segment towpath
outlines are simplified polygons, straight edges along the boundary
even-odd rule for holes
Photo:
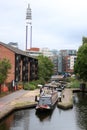
[[[4,117],[13,110],[15,109],[13,108],[21,107],[26,105],[27,106],[36,104],[35,101],[35,96],[39,94],[39,90],[37,89],[32,91],[22,90],[16,91],[8,95],[1,98],[0,99],[0,119],[2,119]]]

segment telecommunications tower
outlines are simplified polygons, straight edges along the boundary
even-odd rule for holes
[[[32,14],[30,6],[30,5],[29,3],[26,11],[26,49],[27,51],[28,39],[28,30],[29,32],[28,28],[30,27],[30,48],[32,48]]]

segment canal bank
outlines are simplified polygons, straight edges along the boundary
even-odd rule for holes
[[[73,108],[73,93],[77,92],[76,93],[81,92],[85,93],[83,92],[87,93],[87,90],[84,91],[79,88],[66,88],[62,91],[61,96],[61,98],[60,98],[58,103],[57,106],[62,109],[64,109],[64,110]]]
[[[50,115],[50,113],[44,114],[41,113],[37,115],[36,112],[35,108],[29,109],[25,109],[17,111],[16,111],[12,113],[6,118],[2,121],[0,123],[0,130],[32,130],[87,130],[87,98],[87,93],[84,93],[84,96],[82,92],[78,92],[74,93],[75,99],[76,99],[74,103],[73,104],[73,108],[66,111],[61,109],[56,106],[52,112]]]
[[[61,99],[58,103],[57,106],[62,109],[66,110],[67,109],[73,108],[73,90],[71,89],[66,88],[62,91],[61,95]]]
[[[37,89],[32,91],[21,90],[13,93],[4,97],[5,100],[2,100],[4,99],[2,98],[0,98],[0,120],[1,120],[5,117],[12,112],[16,110],[21,109],[27,108],[34,107],[36,106],[37,102],[35,102],[35,96],[38,95],[39,95],[39,89]],[[73,90],[71,89],[66,88],[62,91],[61,102],[58,102],[58,107],[64,109],[69,109],[73,107]],[[10,96],[11,94],[11,97],[8,98],[8,96]],[[4,101],[6,100],[9,100],[6,102]],[[22,91],[22,94],[19,93]],[[16,95],[13,94],[15,93]]]
[[[35,103],[35,95],[38,95],[39,93],[39,89],[32,91],[20,90],[18,93],[18,91],[6,96],[2,98],[0,98],[0,120],[1,120],[7,116],[9,114],[14,111],[19,109],[28,108],[35,107],[37,103],[36,101]],[[6,101],[7,100],[9,101]]]

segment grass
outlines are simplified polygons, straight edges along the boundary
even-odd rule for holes
[[[69,88],[79,88],[80,86],[80,81],[76,80],[72,80],[74,81],[69,82],[67,86]]]

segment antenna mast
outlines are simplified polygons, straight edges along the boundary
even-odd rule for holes
[[[27,51],[28,38],[28,28],[30,24],[30,49],[32,46],[32,12],[30,6],[30,5],[29,3],[26,11],[26,49]]]

